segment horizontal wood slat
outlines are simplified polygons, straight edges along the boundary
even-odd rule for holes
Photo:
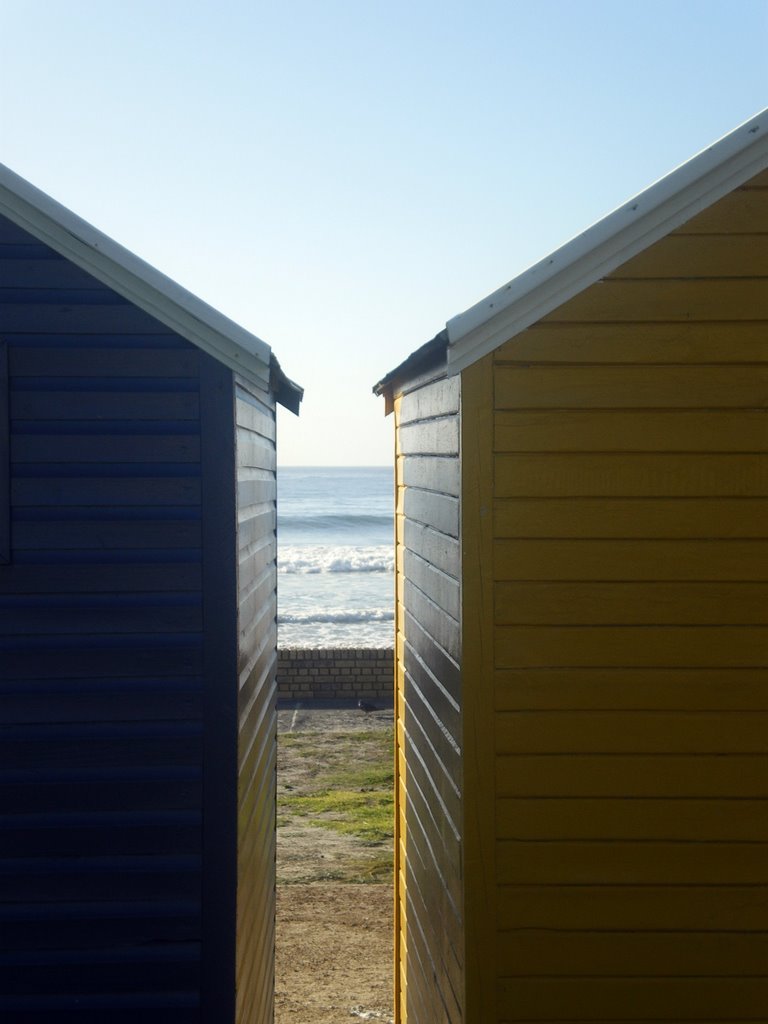
[[[768,194],[756,188],[745,188],[735,190],[689,220],[678,230],[678,234],[734,234],[738,235],[768,232]]]
[[[747,667],[768,667],[768,628],[761,626],[638,626],[634,627],[614,626],[577,627],[561,626],[498,626],[495,633],[495,658],[497,667],[534,666],[546,667],[571,666]]]
[[[664,366],[649,365],[637,366],[537,366],[523,367],[502,365],[497,368],[495,378],[495,406],[497,410],[548,408],[554,409],[699,408],[765,408],[768,403],[768,366],[710,366],[706,365]]]
[[[106,556],[101,564],[80,565],[75,578],[70,565],[64,563],[58,564],[52,557],[48,564],[5,566],[0,576],[0,594],[103,593],[118,591],[133,593],[154,591],[162,593],[196,591],[200,586],[201,572],[199,562],[195,561],[184,564],[161,560],[151,563],[137,561],[132,564],[111,564]]]
[[[137,549],[188,549],[199,548],[201,543],[201,529],[199,520],[170,519],[166,521],[132,521],[127,518],[115,521],[76,519],[61,521],[56,518],[59,510],[53,509],[50,518],[15,521],[13,527],[14,550],[19,553],[25,551],[62,551],[70,549],[85,551],[92,550],[111,551]],[[91,510],[83,510],[84,516]]]
[[[87,462],[106,463],[198,463],[200,455],[199,437],[183,435],[151,435],[129,436],[102,434],[94,435],[59,433],[55,434],[16,434],[12,440],[11,457],[13,463],[83,463]]]
[[[586,931],[558,932],[531,929],[525,932],[515,931],[501,933],[498,938],[506,976],[651,976],[674,976],[715,977],[726,974],[741,976],[764,976],[768,950],[768,934],[729,932],[633,932],[621,931],[591,932]]]
[[[763,539],[768,536],[768,500],[760,498],[629,498],[523,498],[499,499],[494,505],[494,529],[498,538],[590,538],[727,539],[748,538]]]
[[[496,745],[499,753],[670,753],[768,754],[768,716],[765,712],[679,711],[609,711],[557,711],[499,712],[496,721]]]
[[[636,728],[629,722],[625,738],[606,744],[620,753],[561,753],[566,746],[585,746],[584,739],[573,743],[564,738],[562,724],[566,714],[551,712],[556,719],[550,745],[559,744],[555,752],[534,754],[525,752],[526,743],[542,745],[543,727],[533,730],[533,737],[518,738],[513,723],[506,727],[502,744],[509,752],[496,759],[499,796],[526,797],[615,797],[768,798],[768,760],[765,755],[768,742],[759,732],[766,727],[766,714],[756,713],[757,726],[742,737],[739,731],[746,716],[732,713],[701,714],[697,723],[692,713],[669,713],[670,720],[657,739],[652,731],[664,716],[637,712],[630,716],[641,719]],[[606,734],[611,726],[622,733],[622,715],[606,712],[597,716],[596,733]],[[692,735],[683,742],[674,742],[693,720]],[[718,734],[715,719],[721,716],[726,719],[723,738]],[[579,717],[574,715],[571,719],[571,730],[580,732]],[[625,753],[635,745],[646,753]],[[689,753],[698,747],[710,753]],[[524,720],[518,732],[525,733]],[[658,752],[673,748],[673,753]]]
[[[496,622],[500,624],[597,625],[619,624],[636,625],[721,625],[768,624],[768,596],[764,585],[756,582],[680,583],[636,582],[631,583],[567,582],[508,582],[496,584],[494,604]]]
[[[452,456],[439,457],[429,456],[402,456],[402,480],[405,487],[416,487],[458,497],[460,492],[460,469],[459,460]]]
[[[518,979],[501,981],[499,987],[499,1020],[505,1022],[553,1021],[588,1022],[670,1021],[700,1024],[705,1021],[757,1021],[756,1008],[768,1005],[768,978],[698,978],[694,980],[685,978]]]
[[[681,364],[714,363],[723,364],[768,362],[762,322],[704,323],[649,323],[640,319],[629,323],[595,323],[585,324],[537,323],[501,346],[494,353],[494,362],[555,363],[644,363]]]
[[[500,841],[497,848],[498,877],[500,885],[585,885],[600,886],[623,885],[710,885],[714,886],[768,884],[768,845],[760,843],[709,843],[635,842],[602,843],[598,842],[522,842]]]
[[[90,420],[197,420],[199,416],[199,399],[196,393],[180,392],[112,392],[66,391],[20,391],[12,392],[10,398],[10,410],[12,419],[25,421],[30,420],[58,421],[65,420],[85,421]]]
[[[445,612],[458,621],[460,614],[460,589],[458,581],[455,577],[443,573],[430,563],[413,552],[406,550],[403,554],[402,568],[409,580],[423,592],[429,594],[432,601]]]
[[[540,540],[534,544],[528,541],[498,540],[494,547],[494,570],[496,580],[669,580],[725,580],[764,581],[768,572],[768,542],[735,540],[723,542],[684,540]]]
[[[727,322],[745,320],[768,320],[768,300],[764,278],[711,279],[705,280],[660,279],[652,280],[625,280],[613,275],[588,288],[544,318],[544,322],[564,322],[690,321]]]
[[[456,414],[459,408],[460,380],[457,376],[449,379],[443,379],[402,396],[399,403],[397,419],[399,427],[417,421],[428,421],[436,417],[442,417]]]
[[[423,559],[429,562],[442,572],[458,579],[459,553],[459,544],[456,539],[435,530],[428,526],[405,519],[402,523],[402,535],[405,547]]]
[[[765,800],[689,799],[522,799],[504,798],[497,801],[498,837],[504,839],[569,840],[719,841],[768,842],[768,804]],[[675,927],[671,920],[667,927]]]
[[[455,497],[423,490],[416,487],[405,488],[402,506],[402,511],[410,520],[424,524],[435,530],[453,537],[457,538],[459,530],[459,501]]]
[[[623,264],[610,275],[612,280],[659,278],[709,279],[748,277],[768,277],[768,234],[712,235],[687,234],[684,227],[681,232],[668,236]]]
[[[51,476],[47,477],[11,479],[11,502],[16,506],[81,506],[96,505],[117,507],[159,505],[184,506],[199,505],[201,498],[201,481],[193,477],[106,477]]]
[[[199,351],[191,345],[185,348],[159,347],[91,347],[20,345],[11,347],[10,369],[15,378],[34,377],[99,377],[132,378],[195,377],[199,371]],[[170,340],[176,336],[168,334]]]
[[[460,646],[459,633],[459,622],[448,615],[424,593],[406,579],[404,588],[405,602],[409,614],[415,618],[432,639],[434,643],[452,659],[457,660],[459,655]]]
[[[114,304],[85,305],[80,303],[62,304],[35,303],[30,299],[28,303],[23,302],[5,303],[0,306],[0,331],[10,334],[15,333],[93,335],[107,335],[117,337],[123,335],[146,334],[155,336],[162,329],[157,320],[137,307],[121,301]]]
[[[591,667],[578,669],[535,669],[497,670],[495,674],[496,707],[500,710],[637,709],[654,710],[768,710],[768,673],[763,669],[685,669],[597,668]]]
[[[495,461],[497,497],[578,497],[605,496],[694,497],[765,497],[768,493],[768,454],[718,454],[688,453],[683,456],[670,453],[623,453],[599,454],[563,453],[497,455]]]
[[[656,452],[765,452],[768,448],[768,427],[764,411],[745,409],[646,409],[640,414],[635,410],[607,409],[561,409],[555,417],[550,410],[502,410],[495,415],[495,448],[497,452]]]
[[[400,450],[403,455],[457,455],[459,450],[458,429],[458,419],[455,415],[426,422],[418,422],[400,427]]]

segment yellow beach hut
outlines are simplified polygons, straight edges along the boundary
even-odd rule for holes
[[[754,1021],[768,1017],[768,422],[768,115],[764,111],[462,315],[375,386],[395,415],[397,510],[397,709],[396,978],[399,1021],[409,1023]]]

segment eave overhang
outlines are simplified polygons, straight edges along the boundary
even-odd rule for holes
[[[404,388],[416,386],[424,383],[429,379],[434,379],[445,374],[448,335],[445,329],[416,350],[372,388],[374,394],[385,399],[385,416],[393,412],[395,396]]]

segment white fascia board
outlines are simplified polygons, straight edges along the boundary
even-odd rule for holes
[[[479,303],[448,321],[448,373],[456,373],[484,356],[691,219],[768,166],[768,108],[653,185]]]
[[[268,388],[271,349],[267,344],[226,317],[23,179],[0,163],[0,213],[143,310],[230,368]]]

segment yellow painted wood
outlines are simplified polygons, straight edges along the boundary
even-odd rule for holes
[[[653,625],[678,624],[683,625],[768,624],[768,593],[764,584],[752,582],[640,583],[594,582],[499,582],[495,588],[495,620],[497,624],[599,625],[604,624]]]
[[[500,538],[658,538],[705,539],[768,538],[768,498],[626,498],[586,497],[575,501],[571,498],[519,498],[498,500],[494,507],[495,534]]]
[[[738,409],[679,410],[643,410],[641,415],[635,410],[582,409],[556,411],[506,410],[497,414],[495,420],[495,448],[497,452],[716,452],[764,452],[768,450],[768,427],[765,411]]]
[[[598,668],[590,667],[577,669],[525,669],[497,670],[495,674],[496,706],[498,710],[638,709],[653,710],[768,710],[768,669],[686,669]]]
[[[493,402],[493,360],[489,355],[462,372],[462,597],[463,763],[465,767],[463,783],[464,822],[462,830],[464,847],[466,966],[465,1017],[467,1024],[495,1024],[497,1018],[496,1001],[497,974],[496,925],[497,891],[495,856],[496,848],[493,737],[494,714],[492,636],[493,479],[492,474]]]
[[[535,666],[546,667],[581,666],[736,667],[764,667],[768,658],[768,627],[762,626],[604,626],[582,627],[558,626],[498,626],[495,637],[495,654],[497,667]]]
[[[499,988],[500,1019],[505,1022],[547,1021],[600,1022],[658,1021],[697,1024],[702,1021],[715,1022],[760,1021],[755,1015],[768,1005],[768,978],[604,978],[509,979],[502,982]]]
[[[560,842],[529,842],[500,841],[497,851],[499,879],[501,885],[716,885],[768,885],[768,845],[762,843]]]
[[[765,409],[768,404],[768,365],[686,365],[678,366],[642,365],[564,366],[532,365],[528,367],[507,364],[496,367],[496,409],[579,409],[746,408]],[[764,287],[767,301],[768,287]]]
[[[499,986],[500,1021],[754,1020],[768,1004],[768,844],[768,596],[764,590],[768,568],[768,425],[764,420],[768,396],[768,189],[736,192],[495,351],[493,610],[497,857],[500,973],[520,976]],[[689,953],[672,935],[677,930],[692,936]],[[733,954],[718,933],[736,937]]]
[[[514,928],[595,929],[633,929],[717,931],[761,931],[768,927],[768,912],[766,908],[767,886],[532,886],[502,886],[499,895],[499,918],[502,931]]]
[[[768,454],[652,453],[562,453],[497,455],[495,459],[497,497],[514,497],[650,496],[655,497],[768,497]]]
[[[494,545],[494,572],[497,580],[589,580],[765,580],[768,574],[768,542],[759,540],[706,541],[690,540],[514,540],[501,539]]]
[[[610,275],[610,279],[665,278],[696,278],[768,277],[768,234],[740,235],[717,235],[711,236],[676,234],[661,240],[624,264]]]
[[[496,748],[499,753],[647,753],[735,753],[768,754],[768,712],[676,711],[607,711],[555,711],[499,712],[496,717]],[[511,761],[508,766],[514,771]]]
[[[496,362],[590,364],[613,363],[664,364],[727,363],[764,363],[768,361],[763,324],[759,322],[733,322],[729,323],[705,322],[647,323],[642,318],[630,323],[537,323],[498,348],[493,355]]]
[[[651,739],[656,749],[674,748],[674,754],[625,753],[633,739],[638,745],[635,749],[648,750],[648,729],[658,722],[660,715],[638,712],[641,722],[619,754],[606,754],[599,740],[598,754],[543,754],[511,753],[497,757],[498,792],[503,797],[617,797],[768,798],[768,758],[764,755],[768,741],[757,732],[768,724],[765,713],[753,713],[758,722],[743,738],[735,732],[744,723],[736,716],[724,713],[723,718],[736,720],[724,726],[726,738],[721,740],[715,725],[703,722],[706,716],[700,713],[693,727],[694,739],[680,745],[673,728],[688,728],[694,713],[674,713],[662,739]],[[618,713],[605,713],[607,727],[622,728],[621,718]],[[512,749],[518,744],[513,724],[507,742]],[[574,745],[561,735],[557,739],[562,750]],[[689,754],[681,752],[684,748],[719,752]],[[578,728],[576,716],[571,716],[570,728]],[[727,755],[718,751],[735,749],[739,752]],[[608,745],[614,750],[622,745],[613,741]],[[761,751],[744,755],[745,749]],[[643,746],[639,746],[638,735],[642,738]]]
[[[752,178],[741,187],[741,190],[746,190],[758,188],[768,188],[768,171],[764,171],[759,173]]]
[[[526,799],[504,798],[497,802],[499,839],[539,840],[662,841],[719,841],[768,842],[768,803],[764,800],[742,799],[575,799]],[[590,918],[586,917],[574,927],[585,926]],[[618,927],[640,927],[626,921]],[[513,926],[508,919],[504,926]],[[765,906],[761,913],[768,914]]]
[[[721,199],[706,210],[689,220],[679,229],[677,233],[698,234],[717,234],[721,233],[748,234],[768,232],[768,196],[765,192],[748,189],[738,189]]]
[[[638,320],[662,322],[695,321],[736,322],[743,320],[768,320],[768,297],[765,278],[686,280],[667,279],[626,281],[608,278],[585,290],[545,318],[543,322],[633,322]]]
[[[618,976],[673,976],[716,977],[727,972],[741,976],[764,976],[768,959],[768,934],[730,932],[667,932],[663,931],[633,932],[626,931],[592,932],[583,931],[565,932],[531,930],[503,932],[499,935],[500,956],[508,976],[565,975]]]

